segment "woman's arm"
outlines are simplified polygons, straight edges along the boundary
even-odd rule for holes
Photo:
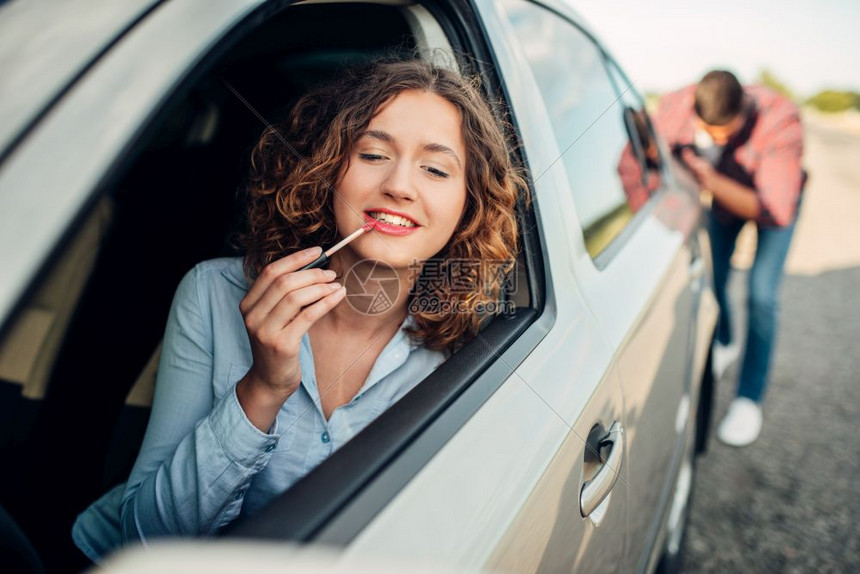
[[[232,301],[225,291],[208,296],[217,277],[201,277],[205,264],[198,266],[180,282],[169,316],[160,361],[152,413],[142,447],[124,493],[121,520],[124,540],[142,540],[154,536],[183,535],[211,535],[237,517],[253,476],[267,465],[277,444],[277,412],[302,381],[299,359],[300,341],[311,325],[344,298],[344,288],[333,282],[333,272],[317,269],[298,271],[304,265],[319,255],[319,248],[294,253],[267,266],[238,305],[248,333],[237,333],[237,341],[249,341],[254,362],[248,372],[234,374],[242,383],[231,380],[225,394],[215,398],[213,332],[225,325],[213,322],[213,309],[226,305],[233,314]]]
[[[123,497],[121,519],[124,541],[135,541],[160,536],[213,534],[236,517],[241,510],[243,495],[254,475],[266,466],[277,442],[276,423],[269,433],[261,432],[250,423],[238,403],[234,386],[218,399],[214,395],[212,318],[210,310],[202,301],[202,266],[198,266],[185,277],[178,288],[167,323],[151,417],[143,444]]]

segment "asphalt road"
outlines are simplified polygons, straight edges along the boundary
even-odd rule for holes
[[[819,122],[807,124],[805,163],[812,174],[789,258],[783,286],[780,334],[769,388],[764,405],[764,427],[759,441],[741,450],[723,445],[712,436],[707,453],[699,459],[684,572],[860,572],[860,321],[860,131],[840,130]],[[735,392],[737,366],[730,368],[718,385],[714,430]],[[742,269],[734,273],[730,286],[739,317],[737,328],[743,329],[746,273]]]

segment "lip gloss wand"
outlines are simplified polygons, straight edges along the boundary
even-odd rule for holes
[[[371,230],[376,226],[378,220],[371,220],[366,222],[363,226],[321,254],[317,259],[303,267],[300,270],[312,269],[324,266],[328,263],[331,256],[336,252],[358,237]]]

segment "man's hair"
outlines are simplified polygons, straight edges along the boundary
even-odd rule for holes
[[[724,125],[732,121],[742,110],[743,96],[743,88],[735,75],[728,71],[722,70],[714,70],[707,73],[698,84],[695,91],[695,110],[698,116],[706,123],[712,125]]]

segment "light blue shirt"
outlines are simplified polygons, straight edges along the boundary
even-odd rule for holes
[[[240,257],[202,262],[186,275],[177,289],[165,331],[152,412],[142,447],[127,483],[112,490],[79,515],[72,532],[77,546],[95,561],[124,542],[145,541],[153,537],[212,535],[239,516],[255,513],[343,445],[444,361],[444,354],[414,344],[401,328],[384,348],[360,390],[350,402],[334,410],[328,420],[323,416],[309,337],[305,333],[300,347],[301,386],[283,405],[271,429],[265,434],[250,423],[238,402],[234,387],[252,365],[252,353],[239,305],[248,288]],[[404,321],[404,327],[411,323],[411,316]]]

